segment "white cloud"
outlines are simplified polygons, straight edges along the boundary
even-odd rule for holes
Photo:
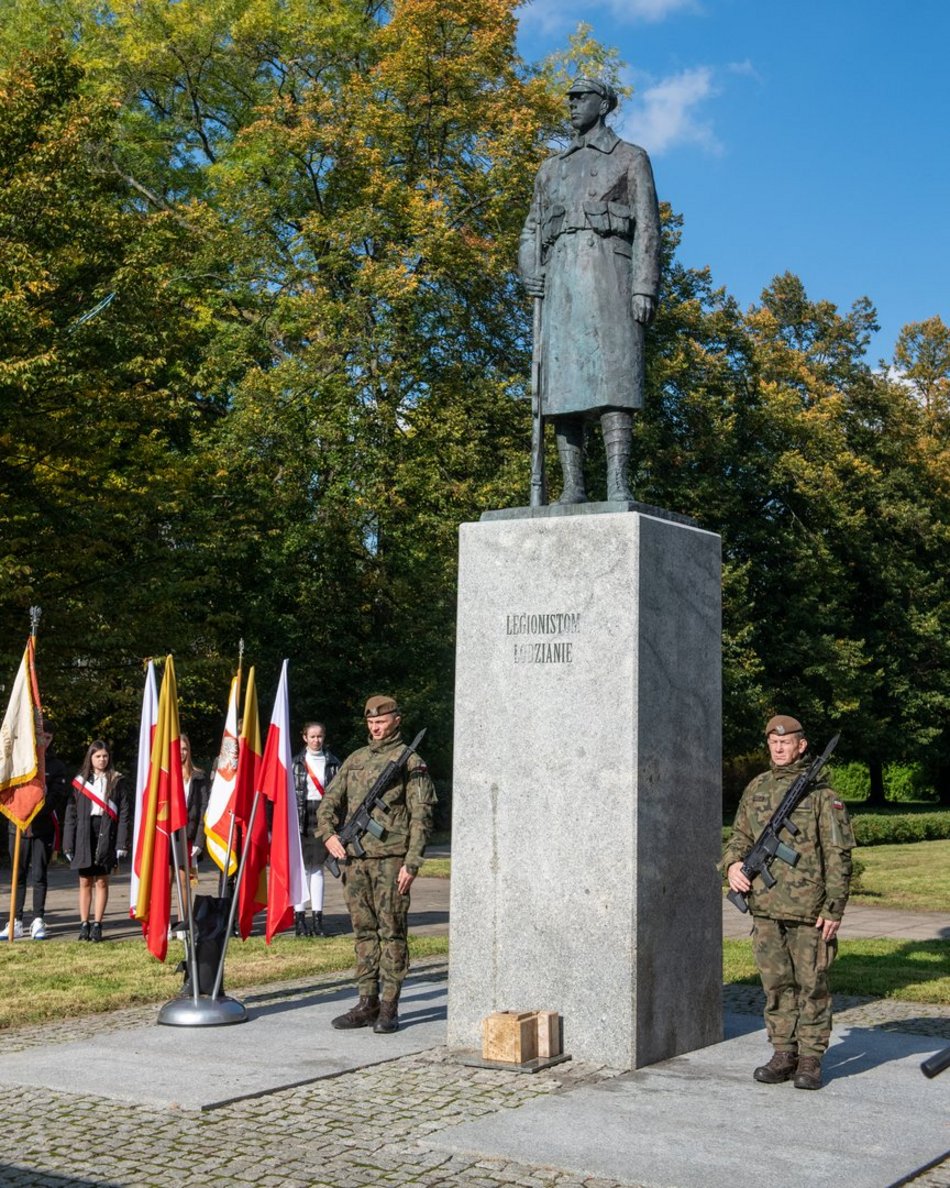
[[[700,11],[698,0],[589,0],[583,13],[579,13],[576,0],[526,0],[519,8],[519,20],[524,24],[535,28],[545,33],[559,33],[576,26],[578,20],[593,21],[598,12],[607,16],[613,21],[624,24],[647,23],[658,23],[679,12],[693,12]]]
[[[617,128],[618,134],[641,145],[652,154],[659,155],[681,145],[697,145],[708,153],[718,155],[724,149],[715,133],[711,121],[702,115],[703,105],[718,94],[711,67],[701,66],[683,71],[647,85],[636,92]]]

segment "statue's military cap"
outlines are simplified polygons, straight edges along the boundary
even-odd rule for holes
[[[796,719],[787,715],[776,715],[770,719],[765,728],[765,736],[768,737],[772,732],[782,736],[795,733],[803,733],[803,728],[800,722]]]
[[[616,91],[608,84],[602,80],[590,78],[585,76],[578,76],[573,81],[567,92],[568,95],[574,94],[595,93],[607,100],[609,105],[608,112],[612,111],[617,107],[618,99]]]
[[[391,697],[384,695],[374,695],[368,699],[365,706],[364,715],[365,718],[373,718],[389,714],[397,714],[400,712],[396,700]]]

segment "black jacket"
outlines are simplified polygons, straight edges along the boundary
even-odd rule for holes
[[[67,802],[63,840],[63,852],[73,854],[71,869],[76,871],[96,865],[110,871],[116,866],[116,849],[128,851],[130,847],[132,824],[131,800],[124,777],[114,771],[110,780],[109,795],[116,805],[118,814],[116,821],[104,813],[96,854],[92,853],[90,829],[92,801],[73,786]]]

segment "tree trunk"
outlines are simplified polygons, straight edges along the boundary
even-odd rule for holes
[[[886,802],[883,774],[883,763],[879,760],[870,760],[868,765],[870,780],[870,792],[865,804],[876,806],[884,806]]]

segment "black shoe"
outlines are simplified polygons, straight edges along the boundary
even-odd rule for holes
[[[386,1034],[395,1032],[399,1029],[398,1010],[398,999],[384,1000],[380,1003],[378,1016],[374,1024],[373,1031],[378,1034]]]
[[[82,921],[78,938],[79,941],[90,941],[90,925],[89,921]]]
[[[323,912],[313,912],[311,928],[309,935],[316,937],[326,937],[328,934],[325,929],[323,923]]]
[[[89,939],[93,942],[101,942],[103,938],[102,933],[102,924],[98,921],[92,922]]]
[[[311,935],[306,919],[306,913],[303,911],[295,911],[295,935],[299,937],[307,936]]]
[[[361,996],[358,1003],[346,1013],[333,1019],[330,1025],[335,1029],[341,1030],[363,1028],[375,1022],[380,1012],[380,1005],[378,996]]]

